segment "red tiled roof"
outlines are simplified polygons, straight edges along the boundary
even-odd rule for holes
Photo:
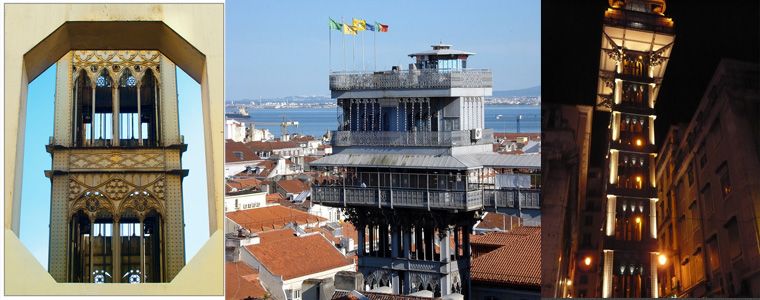
[[[358,292],[371,300],[430,300],[431,298],[415,296],[401,295],[391,294],[387,294],[372,292],[362,291]],[[358,298],[349,291],[344,291],[338,290],[332,295],[332,300],[358,300]]]
[[[496,250],[473,259],[471,268],[472,280],[491,284],[510,285],[539,289],[541,284],[541,234],[540,227],[522,227],[522,229],[517,229],[505,234],[514,236],[517,238],[499,238],[506,243]],[[484,236],[493,235],[505,235],[501,233],[489,233]]]
[[[284,198],[281,194],[277,193],[266,194],[266,200],[268,204],[277,203],[278,203],[283,200],[284,200]]]
[[[227,194],[234,191],[239,191],[248,190],[254,188],[258,188],[261,184],[261,180],[251,177],[236,177],[238,178],[233,178],[225,180],[225,190]]]
[[[260,239],[260,243],[271,242],[290,238],[295,237],[295,232],[290,228],[282,228],[284,229],[271,230],[264,232],[257,233]]]
[[[225,291],[226,299],[244,299],[250,297],[259,299],[263,299],[266,294],[266,291],[260,283],[258,277],[258,271],[254,269],[242,262],[227,262],[225,265],[225,274],[226,278],[225,283]]]
[[[327,219],[294,209],[278,205],[264,207],[230,212],[226,213],[226,217],[230,219],[241,226],[246,228],[255,233],[270,230],[283,228],[287,224],[295,222],[298,224],[307,224],[325,221]]]
[[[281,188],[287,193],[298,194],[309,189],[308,185],[302,181],[297,179],[291,179],[289,180],[281,180],[277,182],[277,185]]]
[[[260,160],[261,158],[257,155],[249,148],[245,146],[245,144],[228,140],[225,144],[225,162],[232,162],[251,161]]]
[[[304,135],[306,136],[301,136],[291,137],[290,141],[297,142],[305,142],[317,140],[314,136],[308,135]]]
[[[480,229],[492,229],[509,230],[513,228],[517,228],[522,223],[519,217],[509,215],[500,213],[491,212],[487,212],[484,217],[476,227]]]
[[[329,241],[319,234],[310,234],[297,237],[288,238],[251,245],[245,247],[263,266],[273,274],[281,276],[286,280],[309,275],[353,264],[351,260],[338,251]]]

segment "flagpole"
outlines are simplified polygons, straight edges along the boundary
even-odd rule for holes
[[[329,71],[332,72],[332,68],[331,59],[332,59],[331,50],[332,43],[331,42],[331,37],[333,28],[331,26],[333,26],[332,20],[330,18],[330,27],[329,25],[328,28],[328,33],[329,39],[328,37],[329,45]]]
[[[362,35],[362,42],[361,40],[362,46],[362,63],[363,71],[366,71],[365,64],[365,53],[364,48],[365,50],[364,43],[364,35]],[[366,29],[366,24],[365,27]]]
[[[356,39],[356,34],[354,34],[352,40],[353,40],[352,51],[352,71],[354,71],[356,70],[355,57]]]
[[[343,51],[343,56],[342,54],[344,67],[344,73],[346,70],[346,60],[345,55],[346,57],[345,42],[345,33],[343,32],[344,28],[341,28],[341,32],[342,32],[341,36],[342,36],[341,40]],[[344,22],[344,18],[342,16],[341,18],[341,27],[346,26]]]
[[[375,31],[373,31],[373,51],[374,67],[374,71],[377,71],[376,64],[376,38],[377,30],[379,30],[379,27],[378,29],[376,24],[375,27],[376,25]]]

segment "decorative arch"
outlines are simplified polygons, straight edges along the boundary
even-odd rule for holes
[[[162,203],[153,196],[150,192],[143,190],[135,190],[120,202],[118,211],[119,215],[123,214],[126,210],[130,209],[136,213],[140,218],[144,218],[146,214],[150,212],[152,209],[162,216],[166,214]]]
[[[114,206],[110,199],[108,199],[105,195],[98,191],[87,191],[80,197],[74,202],[69,212],[70,217],[74,215],[77,211],[82,210],[93,218],[99,211],[105,211],[115,216],[116,215],[116,211]]]

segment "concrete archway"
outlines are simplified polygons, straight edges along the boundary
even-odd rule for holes
[[[5,279],[6,293],[12,295],[32,294],[39,295],[61,294],[66,295],[124,295],[177,294],[218,295],[223,293],[223,265],[219,259],[223,254],[223,224],[221,216],[223,201],[223,87],[223,4],[6,4],[5,9],[5,102],[4,106],[5,170],[4,191],[5,211]],[[201,85],[207,177],[209,224],[211,238],[170,284],[144,284],[139,287],[124,285],[57,284],[41,265],[29,262],[36,261],[19,240],[21,186],[26,114],[27,86],[35,77],[72,49],[140,49],[159,50]]]

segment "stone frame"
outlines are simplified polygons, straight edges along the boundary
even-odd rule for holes
[[[6,4],[5,28],[23,28],[23,30],[5,30],[5,102],[4,106],[5,170],[4,188],[5,214],[5,288],[8,295],[223,295],[223,224],[221,216],[223,204],[223,101],[224,9],[222,3],[210,4]],[[211,237],[195,256],[170,283],[95,285],[87,283],[57,284],[18,239],[20,220],[20,197],[28,83],[69,51],[80,49],[155,49],[164,54],[201,85],[208,193],[209,226]]]

